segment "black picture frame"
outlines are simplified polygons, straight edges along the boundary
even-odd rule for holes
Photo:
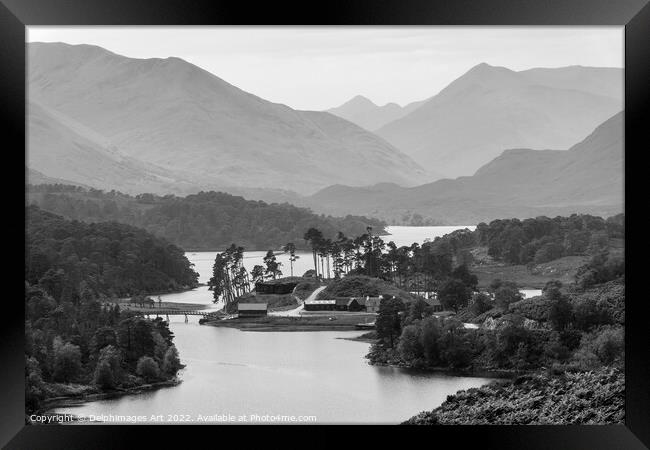
[[[0,0],[0,81],[5,139],[15,141],[14,152],[25,145],[25,26],[33,25],[339,25],[625,25],[625,156],[626,203],[630,202],[633,180],[644,180],[642,172],[635,178],[634,171],[646,170],[645,166],[633,162],[647,147],[646,133],[650,100],[650,5],[646,0],[460,0],[451,1],[407,0],[396,1],[360,0],[317,2],[267,2],[256,5],[244,2],[214,0],[174,1],[147,0]],[[415,434],[437,445],[472,445],[479,448],[522,449],[639,449],[650,447],[650,386],[650,351],[643,297],[633,297],[634,288],[643,286],[641,268],[627,264],[626,298],[626,426],[523,426],[403,427],[398,431]],[[16,292],[4,299],[5,312],[0,330],[0,404],[3,414],[0,423],[0,444],[10,449],[130,448],[136,445],[136,434],[146,436],[148,446],[165,448],[174,442],[198,444],[200,436],[215,444],[219,438],[213,427],[194,427],[191,431],[177,426],[124,425],[70,426],[25,426],[24,405],[24,313],[19,299],[22,293],[14,286]],[[631,239],[640,238],[633,230],[642,223],[639,214],[626,207],[626,234],[633,232]],[[248,438],[257,434],[273,440],[278,427],[267,426],[261,433],[257,429],[236,434]],[[363,433],[363,438],[395,435],[395,429],[378,428]],[[626,261],[644,250],[638,245],[626,248]],[[323,436],[322,431],[307,426],[309,444],[313,444],[314,436]],[[17,186],[12,183],[5,191],[12,195]],[[333,445],[338,445],[334,434],[328,434]],[[8,274],[8,285],[18,283]]]

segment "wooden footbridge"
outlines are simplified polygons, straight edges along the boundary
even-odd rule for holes
[[[148,318],[151,316],[159,317],[164,316],[168,321],[170,315],[184,315],[186,323],[188,320],[188,316],[201,316],[205,319],[210,318],[216,318],[220,315],[224,315],[224,313],[219,311],[197,310],[188,310],[166,309],[158,309],[150,311],[138,311],[142,314]]]

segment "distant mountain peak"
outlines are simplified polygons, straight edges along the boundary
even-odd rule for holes
[[[502,66],[491,65],[490,63],[482,62],[472,67],[468,72],[477,71],[503,70],[510,71],[512,70]]]
[[[362,95],[357,95],[345,103],[337,107],[326,110],[330,113],[354,123],[363,128],[370,131],[375,131],[387,124],[403,117],[415,110],[427,100],[412,102],[403,107],[394,102],[389,102],[381,106],[376,104],[366,97]]]
[[[462,76],[458,79],[461,80],[467,78],[471,78],[476,76],[483,77],[504,76],[515,75],[516,72],[508,68],[501,66],[496,66],[483,62],[473,67]]]
[[[358,106],[377,107],[377,105],[369,99],[366,97],[362,95],[357,95],[342,105],[343,106],[350,106],[355,105],[353,106]]]

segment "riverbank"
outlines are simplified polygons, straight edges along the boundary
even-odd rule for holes
[[[427,367],[419,368],[400,362],[371,362],[367,363],[373,366],[397,368],[411,370],[416,372],[427,373],[443,374],[455,376],[476,377],[502,379],[513,379],[517,377],[533,374],[536,371],[522,371],[511,369],[499,369],[476,367],[478,368],[453,368],[441,366],[442,367]],[[377,342],[373,340],[371,343]]]
[[[33,414],[37,416],[56,416],[60,414],[50,412],[57,408],[67,407],[81,405],[88,402],[109,399],[117,398],[129,395],[137,395],[168,387],[178,386],[181,382],[177,377],[173,379],[152,383],[147,383],[126,388],[119,388],[109,391],[101,391],[97,387],[90,385],[75,385],[70,388],[70,393],[66,395],[61,395],[54,397],[44,399],[41,404],[40,409]],[[59,423],[55,419],[54,423]]]
[[[346,315],[342,313],[335,314],[333,311],[332,314],[322,315],[304,315],[292,317],[273,316],[269,316],[257,318],[236,318],[224,320],[208,320],[201,323],[210,326],[236,328],[243,331],[350,331],[357,330],[356,325],[360,323],[374,321],[376,315],[372,314],[354,314]]]
[[[362,342],[370,344],[375,344],[378,340],[376,333],[376,331],[370,331],[359,336],[353,337],[340,337],[336,339],[339,339],[353,341],[358,342]]]

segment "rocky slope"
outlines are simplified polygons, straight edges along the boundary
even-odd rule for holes
[[[622,370],[609,368],[593,372],[570,373],[560,376],[536,375],[522,376],[512,382],[491,384],[480,388],[461,391],[451,396],[439,407],[429,412],[422,412],[403,423],[414,425],[525,425],[542,424],[546,425],[591,424],[623,424],[625,415],[625,382]]]

